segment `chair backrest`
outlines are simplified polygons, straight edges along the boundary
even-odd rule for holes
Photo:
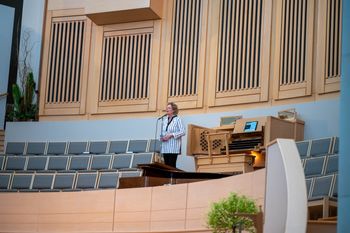
[[[4,169],[3,168],[3,167],[5,160],[5,156],[4,155],[0,155],[0,170]]]
[[[32,182],[33,178],[33,174],[14,174],[13,177],[11,189],[17,190],[26,189],[30,189],[31,187]]]
[[[160,153],[161,149],[161,142],[159,140],[155,140],[154,139],[150,140],[148,151],[149,152],[156,152]]]
[[[23,156],[7,156],[7,160],[4,171],[5,170],[23,170],[25,169],[26,161],[27,157]]]
[[[334,145],[333,152],[334,154],[338,154],[339,152],[339,137],[334,137]]]
[[[101,172],[98,184],[98,188],[100,189],[109,188],[117,188],[118,186],[119,177],[119,173],[117,172]]]
[[[78,156],[72,156],[70,161],[69,170],[88,170],[90,160],[90,156],[82,155]]]
[[[306,183],[307,197],[311,196],[310,195],[310,190],[312,182],[312,178],[308,178],[310,179],[306,179]]]
[[[112,141],[110,142],[110,146],[108,152],[109,153],[118,154],[122,153],[126,153],[128,145],[128,141]]]
[[[311,194],[311,198],[315,198],[329,196],[331,192],[331,190],[333,179],[333,175],[330,175],[326,176],[314,177],[314,183],[313,188]]]
[[[147,151],[147,148],[148,140],[131,140],[129,141],[128,152],[138,153],[142,153]]]
[[[46,143],[44,142],[29,142],[27,146],[26,154],[31,155],[41,155],[45,153],[45,151]]]
[[[53,189],[73,189],[73,187],[75,179],[75,173],[57,173],[55,176],[53,187]]]
[[[47,170],[59,171],[62,170],[67,170],[68,163],[69,159],[69,156],[50,156],[49,159],[47,167]]]
[[[82,153],[87,152],[87,142],[70,142],[69,145],[68,150],[68,154],[84,154]]]
[[[304,168],[305,176],[308,177],[319,176],[323,174],[323,172],[325,161],[326,156],[322,156],[324,157],[310,158],[306,159]]]
[[[132,163],[132,168],[138,168],[136,167],[140,164],[150,164],[154,161],[153,160],[154,153],[140,153],[138,154],[134,154],[133,160]]]
[[[327,165],[325,169],[325,173],[326,175],[336,173],[338,173],[338,164],[339,156],[337,155],[332,155],[328,156],[328,158]]]
[[[10,181],[11,181],[12,173],[0,173],[0,190],[4,190],[9,189]]]
[[[332,196],[333,197],[337,198],[338,196],[338,175],[337,173],[334,177],[334,183],[333,187]]]
[[[112,158],[112,155],[93,155],[90,169],[92,170],[96,170],[109,169]]]
[[[32,189],[51,189],[52,187],[53,182],[54,178],[54,174],[52,173],[43,174],[37,173],[36,175],[35,173]]]
[[[66,150],[66,144],[68,143],[64,142],[49,142],[48,145],[47,154],[50,155],[61,155],[65,154]]]
[[[114,155],[112,165],[112,169],[130,168],[133,154],[116,154],[118,155]]]
[[[95,142],[90,142],[89,150],[90,154],[105,154],[107,151],[107,146],[108,142],[106,141],[93,141]]]
[[[310,156],[312,156],[312,157],[325,155],[330,153],[332,145],[332,138],[325,138],[321,139],[316,139],[311,141]]]
[[[299,141],[301,142],[296,142],[297,148],[299,152],[300,158],[304,158],[308,156],[310,141]]]
[[[6,145],[5,154],[10,154],[15,155],[24,154],[25,144],[25,142],[7,142]]]
[[[28,159],[27,167],[26,170],[31,171],[37,171],[44,170],[46,169],[47,159],[48,161],[48,156],[30,156]]]
[[[96,188],[97,178],[97,172],[86,172],[82,173],[78,173],[77,176],[76,189],[92,189]]]

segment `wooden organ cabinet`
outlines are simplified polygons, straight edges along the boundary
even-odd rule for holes
[[[234,173],[248,172],[265,167],[265,148],[267,144],[277,138],[289,138],[298,141],[303,140],[304,134],[304,122],[297,119],[286,120],[271,116],[251,118],[244,118],[238,119],[231,124],[213,128],[207,128],[195,125],[188,125],[188,135],[187,154],[195,157],[196,168],[197,172]]]

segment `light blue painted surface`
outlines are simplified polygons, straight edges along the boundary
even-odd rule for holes
[[[44,23],[45,0],[24,0],[23,4],[22,23],[21,34],[22,39],[20,43],[20,60],[23,60],[23,38],[25,35],[25,33],[30,33],[29,47],[32,47],[29,63],[32,69],[34,75],[34,79],[36,82],[38,88],[38,79],[40,72],[41,44],[42,46],[42,31]]]
[[[0,5],[0,63],[0,94],[7,92],[10,64],[11,52],[12,42],[12,38],[14,19],[15,9],[11,7]],[[4,123],[6,111],[6,97],[0,97],[0,129],[4,129]]]
[[[6,141],[73,141],[112,140],[135,139],[149,139],[154,138],[156,127],[156,118],[131,118],[129,119],[111,120],[48,122],[15,122],[17,123],[8,122],[6,132]],[[220,117],[225,116],[242,115],[246,118],[250,117],[265,116],[271,115],[276,116],[278,111],[289,108],[296,108],[300,118],[305,121],[305,138],[308,139],[335,136],[339,136],[339,128],[337,119],[339,119],[339,98],[330,100],[291,105],[287,105],[233,112],[229,112],[208,114],[184,115],[180,115],[183,121],[184,125],[193,124],[209,127],[214,127],[219,125]],[[178,166],[185,170],[194,171],[194,166],[192,157],[187,156],[180,156],[178,162]],[[183,145],[182,144],[183,155],[186,153],[186,148],[187,136],[182,139]]]
[[[342,29],[342,53],[341,86],[340,109],[340,146],[339,169],[339,189],[338,196],[339,194],[338,202],[338,233],[350,233],[350,187],[349,183],[350,171],[350,158],[349,154],[350,148],[350,122],[349,124],[350,116],[350,0],[343,0]]]

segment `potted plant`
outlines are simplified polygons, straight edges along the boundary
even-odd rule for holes
[[[37,105],[34,101],[36,93],[35,92],[35,87],[36,85],[34,81],[33,74],[32,72],[29,72],[25,80],[24,89],[23,87],[22,91],[18,84],[13,84],[12,88],[13,106],[12,113],[10,112],[12,114],[12,118],[13,120],[22,121],[35,120],[37,116]]]
[[[258,209],[254,201],[255,200],[250,199],[245,196],[240,196],[235,193],[230,193],[229,197],[212,204],[211,208],[207,216],[207,223],[209,227],[214,233],[235,232],[238,230],[244,230],[250,232],[256,232],[253,221],[249,214],[258,214]]]
[[[19,67],[18,72],[19,81],[20,85],[16,83],[12,85],[12,94],[13,104],[7,105],[7,121],[26,121],[37,120],[37,115],[38,109],[37,100],[36,85],[30,63],[31,52],[33,48],[33,45],[30,45],[30,31],[25,31],[23,35],[23,40],[21,54],[22,60],[19,61],[18,66]]]

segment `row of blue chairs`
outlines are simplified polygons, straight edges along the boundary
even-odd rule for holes
[[[0,173],[0,191],[4,192],[31,191],[73,191],[88,190],[99,189],[118,188],[119,178],[124,177],[138,177],[142,175],[142,170],[135,170],[133,171],[107,171],[105,172],[95,171],[60,173],[40,173],[24,174],[12,172],[13,173]]]
[[[89,155],[57,155],[51,156],[47,155],[35,156],[0,156],[0,172],[17,171],[15,172],[28,173],[38,171],[44,172],[45,171],[57,171],[61,172],[74,171],[88,170],[92,171],[97,170],[116,170],[137,168],[139,164],[150,164],[154,162],[159,162],[161,159],[158,153],[128,153],[126,154],[111,154]]]
[[[339,137],[328,137],[330,138],[325,138],[302,141],[296,143],[304,170],[308,201],[309,212],[309,219],[327,218],[327,217],[336,215],[338,191],[338,183],[339,141]]]
[[[7,142],[5,146],[5,155],[50,155],[73,154],[115,154],[131,152],[133,153],[154,152],[160,152],[160,141],[152,139],[153,140],[132,140],[112,141],[70,142]]]
[[[323,138],[310,140],[300,141],[296,143],[300,156],[301,159],[312,157],[316,157],[325,155],[330,154],[338,154],[339,152],[339,138],[337,137],[329,137],[327,138]]]
[[[330,155],[328,154],[323,156],[301,159],[304,169],[305,177],[308,178],[312,177],[328,175],[338,173],[338,165],[339,155],[337,154]]]
[[[306,183],[308,200],[311,201],[316,200],[320,198],[326,197],[330,197],[336,199],[338,196],[338,174],[330,174],[332,175],[321,176],[309,178],[306,179]]]

